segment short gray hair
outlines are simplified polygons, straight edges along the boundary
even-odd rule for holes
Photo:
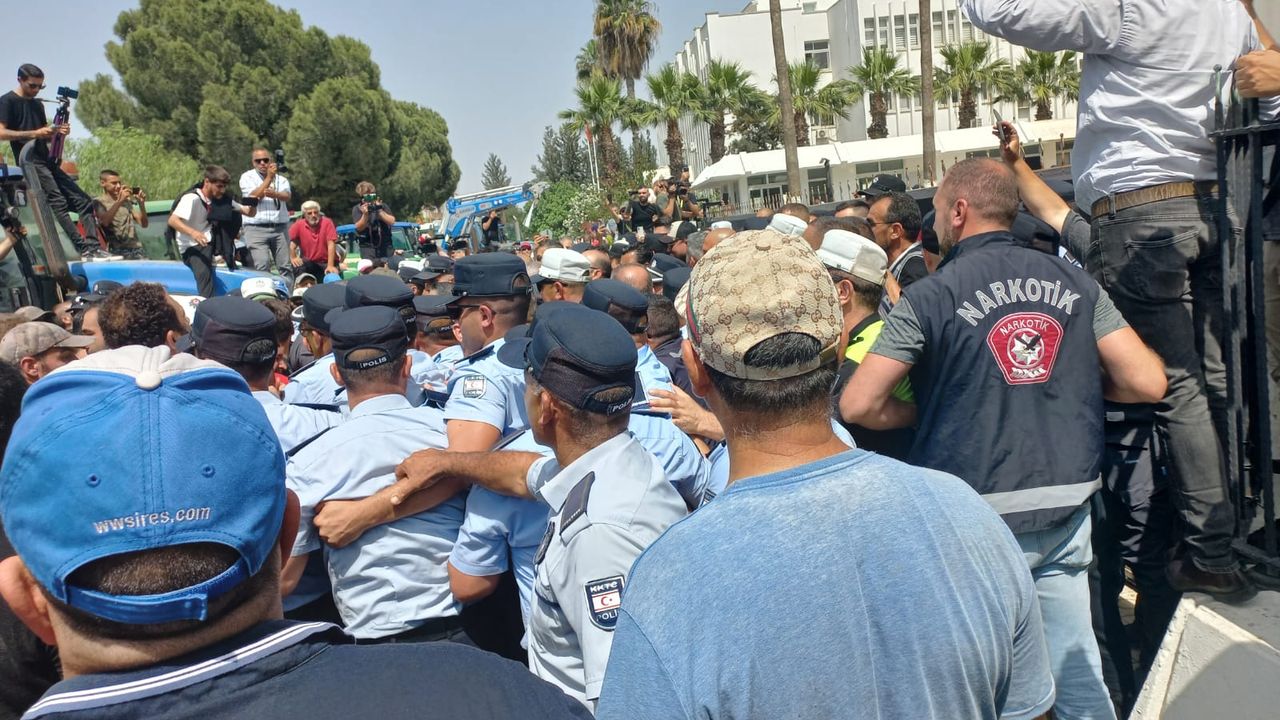
[[[310,210],[314,210],[319,211],[321,210],[320,204],[316,201],[312,200],[307,200],[301,205],[301,209],[304,213]]]
[[[704,254],[704,246],[705,240],[709,231],[705,230],[700,230],[690,234],[686,239],[687,249],[687,254],[695,261],[700,260]]]

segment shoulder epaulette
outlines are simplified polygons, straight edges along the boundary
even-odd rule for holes
[[[569,493],[562,508],[560,518],[561,536],[563,537],[566,530],[577,520],[586,514],[592,485],[595,479],[595,474],[593,470],[580,480]]]

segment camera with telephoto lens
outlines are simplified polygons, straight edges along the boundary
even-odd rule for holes
[[[275,163],[277,167],[277,173],[284,174],[289,174],[289,169],[285,162],[285,152],[282,148],[278,148],[274,151]]]
[[[377,193],[370,193],[363,195],[362,200],[368,207],[368,213],[371,215],[381,212],[383,208],[383,206]]]

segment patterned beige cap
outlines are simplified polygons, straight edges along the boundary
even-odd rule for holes
[[[769,230],[741,232],[717,245],[698,262],[686,287],[689,292],[685,308],[690,339],[703,363],[734,378],[749,380],[775,380],[806,374],[835,357],[842,329],[842,318],[836,289],[825,267],[802,238]],[[786,368],[749,368],[744,361],[746,353],[765,339],[784,333],[803,333],[818,339],[824,350],[816,357]]]

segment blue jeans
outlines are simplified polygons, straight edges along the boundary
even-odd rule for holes
[[[1092,626],[1090,596],[1087,572],[1092,560],[1090,510],[1087,505],[1080,507],[1064,524],[1049,529],[1015,535],[1029,565],[1036,587],[1057,695],[1054,709],[1059,720],[1115,720],[1115,711],[1103,679],[1099,650]]]

